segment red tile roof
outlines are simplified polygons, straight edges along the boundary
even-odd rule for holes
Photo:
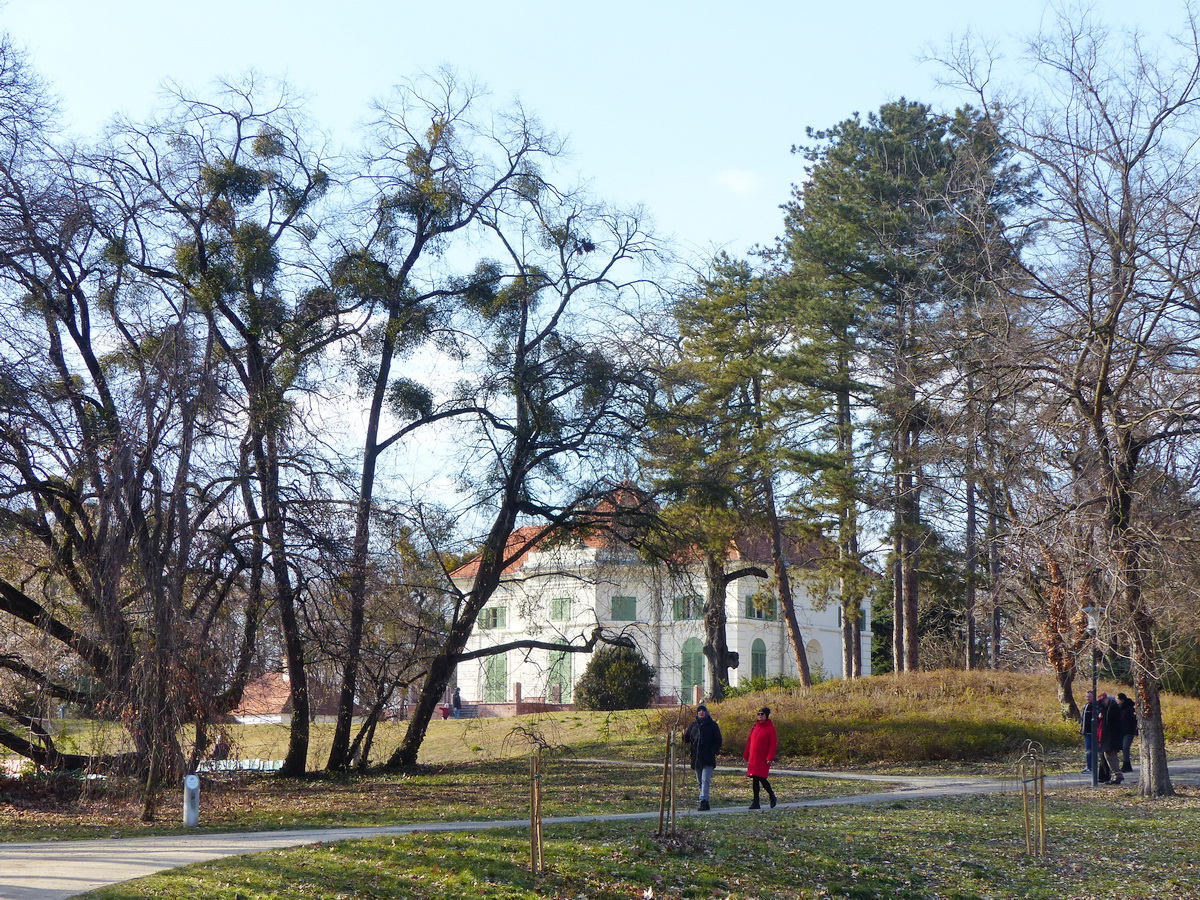
[[[509,561],[502,570],[503,574],[510,574],[520,569],[529,553],[536,549],[543,541],[539,542],[537,538],[545,529],[541,526],[522,526],[515,529],[507,540],[503,557]],[[481,561],[481,556],[475,556],[455,569],[450,573],[452,578],[469,578],[478,574]]]
[[[243,692],[242,703],[229,714],[233,716],[266,716],[292,714],[290,680],[285,672],[267,672],[247,684]],[[308,680],[310,703],[310,715],[330,716],[338,713],[339,690],[310,676]],[[356,702],[355,715],[366,712]]]
[[[248,683],[244,690],[241,704],[230,713],[234,716],[257,716],[278,715],[291,711],[289,678],[281,672],[268,672]]]
[[[505,556],[508,561],[503,570],[503,574],[511,574],[520,570],[531,552],[546,548],[553,536],[538,537],[545,529],[541,526],[523,526],[514,530],[506,543]],[[726,559],[767,564],[772,563],[772,542],[767,532],[744,532],[731,540]],[[820,541],[800,542],[785,536],[785,554],[791,565],[815,569],[829,548]],[[575,538],[582,545],[596,549],[627,546],[618,533],[605,529],[581,531]],[[451,572],[453,578],[471,578],[478,574],[481,559],[477,555]]]

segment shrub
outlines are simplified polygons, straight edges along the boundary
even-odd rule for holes
[[[58,808],[72,805],[78,802],[82,794],[83,783],[76,775],[68,773],[48,772],[37,771],[28,773],[23,777],[0,777],[0,794],[7,803],[19,809],[26,808]]]
[[[760,676],[747,679],[736,686],[726,685],[726,699],[732,699],[742,697],[759,692],[799,690],[804,688],[799,678],[782,675],[768,677]]]
[[[647,707],[653,696],[654,670],[634,647],[603,647],[595,652],[575,688],[575,703],[578,708],[596,710],[638,709]]]

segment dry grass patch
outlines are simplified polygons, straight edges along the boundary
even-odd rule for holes
[[[791,765],[868,767],[952,761],[1007,760],[1033,740],[1051,757],[1073,752],[1081,743],[1076,722],[1062,720],[1051,675],[983,671],[979,672],[941,671],[924,673],[880,676],[851,682],[829,681],[805,690],[761,692],[710,706],[725,735],[728,753],[739,756],[758,707],[769,705],[780,737],[780,755]],[[1164,694],[1164,720],[1169,740],[1200,739],[1200,701]],[[675,711],[660,715],[659,728],[669,728],[682,720]],[[1112,693],[1126,689],[1122,685],[1102,683],[1100,688]]]

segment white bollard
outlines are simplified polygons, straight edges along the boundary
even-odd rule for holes
[[[199,825],[200,798],[200,778],[194,774],[188,774],[184,780],[183,809],[184,827],[195,827]]]

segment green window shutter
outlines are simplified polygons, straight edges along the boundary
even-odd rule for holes
[[[551,621],[568,621],[571,617],[571,600],[568,596],[561,598],[554,598],[550,600],[549,611],[549,616]]]
[[[767,653],[765,643],[760,639],[755,639],[752,645],[751,654],[751,678],[767,678]]]
[[[612,599],[612,614],[611,619],[619,621],[637,621],[637,605],[635,597],[616,597],[615,595]]]
[[[484,698],[485,702],[494,703],[502,703],[508,700],[508,682],[507,659],[505,654],[497,654],[485,658]]]
[[[573,676],[572,669],[572,654],[565,651],[551,651],[548,678],[547,702],[571,703]],[[557,692],[558,699],[554,700]]]
[[[764,598],[758,595],[751,595],[746,598],[745,605],[745,618],[761,620],[774,620],[776,616],[776,600],[772,598]]]
[[[482,610],[479,617],[478,624],[481,629],[502,629],[506,627],[506,607],[490,607]]]
[[[682,699],[684,703],[690,703],[693,695],[693,690],[696,685],[703,687],[705,679],[705,661],[702,642],[696,638],[690,638],[683,644],[681,662],[681,685]]]

